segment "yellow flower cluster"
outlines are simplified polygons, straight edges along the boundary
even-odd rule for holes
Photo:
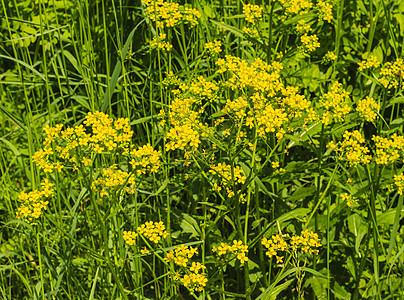
[[[259,58],[253,62],[249,63],[237,57],[226,55],[224,59],[218,59],[216,63],[219,68],[217,73],[223,73],[227,72],[230,74],[230,78],[224,83],[224,86],[229,87],[234,90],[241,89],[252,89],[258,92],[266,93],[268,97],[274,97],[283,87],[280,77],[280,72],[283,68],[282,64],[278,62],[273,62],[272,64],[268,64],[260,59]]]
[[[165,79],[163,79],[162,84],[167,87],[170,86],[177,86],[181,84],[181,80],[171,71],[170,70],[167,74]]]
[[[125,118],[120,118],[115,121],[103,112],[97,112],[93,113],[89,112],[85,118],[84,125],[80,125],[62,130],[62,125],[58,124],[53,127],[46,125],[44,129],[46,135],[43,143],[44,147],[33,154],[33,162],[42,170],[47,173],[53,172],[54,170],[61,171],[67,165],[72,164],[72,169],[77,170],[81,162],[85,167],[92,164],[92,159],[94,154],[99,153],[117,151],[122,151],[123,154],[129,154],[129,147],[133,133],[129,124],[129,119]],[[79,160],[76,157],[78,148],[82,156]]]
[[[55,170],[59,172],[65,167],[71,167],[74,172],[80,167],[90,167],[96,155],[120,151],[122,155],[128,158],[137,176],[150,172],[155,173],[160,166],[160,161],[161,153],[155,150],[148,144],[136,150],[131,144],[131,140],[133,133],[130,127],[129,119],[125,118],[120,118],[115,121],[104,113],[100,112],[90,113],[85,117],[84,125],[80,125],[62,130],[62,125],[59,124],[53,127],[46,125],[44,128],[45,134],[44,147],[38,151],[33,155],[33,160],[38,166],[42,170],[49,173]],[[99,192],[104,196],[125,186],[124,190],[130,193],[134,193],[135,178],[132,173],[120,170],[118,170],[116,165],[113,165],[108,168],[103,169],[100,176],[92,182],[92,189]]]
[[[265,137],[269,135],[273,135],[282,140],[287,129],[292,132],[293,128],[287,124],[299,117],[305,117],[304,124],[315,119],[316,115],[311,107],[311,102],[306,99],[304,95],[300,95],[297,87],[286,86],[282,83],[280,73],[283,67],[281,63],[277,62],[269,64],[259,59],[252,62],[248,62],[237,57],[227,55],[224,59],[217,59],[218,73],[224,78],[222,82],[218,83],[199,76],[188,84],[177,82],[179,87],[173,90],[174,99],[168,108],[168,112],[158,114],[165,119],[159,123],[163,125],[167,124],[169,128],[165,137],[167,150],[173,150],[178,149],[187,151],[194,150],[201,144],[201,138],[214,135],[220,132],[219,136],[230,137],[233,131],[227,126],[233,123],[238,127],[237,134],[234,135],[236,142],[241,142],[251,129],[256,130],[259,137]],[[228,88],[239,91],[243,91],[243,95],[236,96],[232,99],[228,99],[221,111],[224,115],[214,122],[214,127],[202,123],[201,119],[206,119],[204,114],[207,101],[212,102],[217,98],[221,88]],[[215,128],[224,123],[223,129]],[[233,192],[229,191],[229,195],[234,196]]]
[[[365,99],[361,100],[358,101],[358,104],[356,110],[362,118],[369,122],[373,122],[376,119],[378,111],[380,110],[380,106],[373,98],[367,97]]]
[[[240,121],[243,120],[247,127],[256,129],[260,137],[266,136],[269,133],[275,133],[278,139],[282,138],[285,132],[286,123],[293,117],[301,116],[304,111],[307,111],[311,103],[305,99],[305,97],[297,93],[298,89],[290,87],[285,88],[280,79],[281,64],[277,62],[270,64],[265,63],[259,59],[251,63],[249,63],[233,56],[226,56],[225,59],[218,59],[217,64],[219,68],[218,73],[223,73],[227,72],[230,76],[223,84],[225,87],[229,87],[233,90],[244,90],[249,92],[250,96],[246,97],[245,96],[239,97],[233,100],[227,100],[225,107],[222,110],[223,113],[233,116],[237,126],[241,125]]]
[[[130,155],[135,157],[129,162],[136,171],[138,177],[143,174],[146,174],[147,171],[152,173],[156,173],[160,166],[160,162],[161,152],[153,149],[153,148],[150,144],[146,144],[138,149],[139,150],[134,150],[134,149],[130,151]]]
[[[20,206],[17,211],[16,215],[18,219],[22,218],[32,225],[37,225],[36,221],[41,215],[43,210],[46,210],[49,201],[45,200],[53,195],[54,191],[52,188],[53,184],[48,181],[50,180],[46,179],[41,184],[42,190],[35,190],[28,193],[24,192],[19,193],[18,200],[22,202]]]
[[[312,52],[317,49],[320,45],[317,35],[313,34],[314,35],[309,35],[306,33],[302,35],[300,39],[302,44],[299,48],[301,52],[301,53],[306,54]]]
[[[358,206],[358,199],[350,194],[346,193],[341,193],[340,196],[342,201],[346,202],[348,207],[351,208]]]
[[[290,246],[293,251],[300,249],[304,252],[307,253],[311,253],[318,254],[319,250],[316,248],[318,248],[322,246],[319,240],[318,235],[319,234],[312,232],[314,231],[303,230],[305,231],[302,231],[300,236],[298,235],[292,236],[290,242]]]
[[[335,120],[338,122],[343,122],[344,118],[351,110],[351,105],[350,100],[349,93],[343,89],[342,84],[335,81],[330,88],[329,92],[326,93],[320,100],[320,107],[326,110],[325,111],[322,116],[322,121],[325,125],[329,125]]]
[[[260,20],[262,17],[262,15],[263,7],[258,5],[249,4],[245,4],[243,7],[243,12],[245,15],[246,21],[250,23],[255,24],[255,22]]]
[[[186,97],[182,89],[186,89],[182,86],[181,89],[172,91],[179,94],[178,97],[175,97],[172,103],[169,108],[170,108],[169,117],[170,117],[170,121],[173,125],[177,125],[188,124],[192,129],[192,125],[196,124],[200,125],[199,118],[199,112],[192,110],[199,105],[201,101],[193,97]]]
[[[239,260],[241,264],[244,264],[248,259],[247,255],[248,251],[248,245],[244,245],[242,241],[240,240],[234,240],[232,245],[228,245],[228,244],[222,242],[218,247],[214,246],[211,251],[217,253],[217,255],[221,257],[224,257],[225,260],[229,260],[235,257]]]
[[[200,143],[200,136],[206,136],[209,131],[208,126],[200,122],[200,114],[203,113],[203,109],[198,107],[202,105],[202,100],[208,100],[215,99],[218,87],[214,82],[208,81],[202,77],[199,77],[188,86],[185,84],[181,83],[178,89],[173,90],[173,92],[176,96],[169,108],[168,118],[171,128],[164,139],[169,141],[166,145],[166,150],[174,150],[176,149],[185,150],[186,147],[197,148]]]
[[[403,157],[404,147],[404,136],[400,136],[395,133],[393,135],[387,138],[382,137],[378,136],[373,136],[372,140],[375,142],[375,160],[377,164],[387,165],[387,164],[396,162],[400,157]]]
[[[202,273],[206,268],[205,266],[198,262],[192,262],[192,264],[189,270],[192,271],[188,274],[184,274],[184,275],[180,280],[185,287],[189,289],[192,293],[195,291],[202,291],[206,285],[206,284],[208,280],[206,277],[206,273]]]
[[[251,98],[253,105],[253,110],[248,111],[248,116],[246,119],[246,125],[251,128],[256,127],[259,136],[261,137],[269,133],[276,133],[277,138],[280,139],[282,138],[285,132],[281,127],[289,120],[287,114],[283,108],[277,108],[269,102],[269,100],[260,93],[255,93]]]
[[[194,255],[198,253],[197,248],[189,247],[191,246],[182,245],[177,247],[173,250],[170,250],[167,254],[165,258],[166,263],[167,262],[171,262],[172,261],[176,264],[183,267],[186,267],[189,261]]]
[[[84,124],[89,127],[92,133],[86,134],[84,128],[79,126],[74,129],[79,140],[79,145],[85,145],[85,139],[88,138],[89,146],[93,148],[94,151],[99,153],[106,150],[111,151],[121,148],[125,150],[123,154],[127,153],[129,144],[130,144],[133,133],[130,127],[129,120],[128,118],[119,118],[115,121],[105,113],[101,112],[95,112],[93,113],[89,112],[86,117]],[[80,130],[80,135],[78,131],[78,130]],[[62,136],[63,138],[63,131]]]
[[[158,222],[157,222],[150,221],[145,223],[138,227],[137,226],[137,230],[138,234],[143,236],[147,239],[157,244],[162,238],[166,238],[168,235],[167,231],[165,231],[165,226],[163,222],[162,221]]]
[[[307,13],[313,7],[313,3],[311,1],[305,0],[279,0],[279,1],[285,10],[286,17],[287,16],[292,15],[301,15]]]
[[[206,43],[205,46],[205,50],[211,55],[215,55],[219,54],[222,50],[221,48],[222,44],[220,40],[214,40],[214,41]]]
[[[328,22],[330,24],[333,17],[332,12],[333,7],[332,4],[323,1],[319,1],[316,6],[316,7],[318,11],[318,17],[323,20]]]
[[[184,7],[183,12],[182,10],[183,22],[186,24],[190,24],[191,27],[193,27],[197,25],[198,23],[198,19],[201,18],[201,13],[196,9],[191,8],[187,7]]]
[[[192,93],[193,96],[198,98],[199,99],[206,99],[210,101],[214,100],[217,96],[216,94],[219,89],[218,85],[213,81],[209,81],[204,78],[203,76],[200,76],[193,80],[188,88],[185,86],[182,87],[183,92],[186,92],[187,90]]]
[[[274,255],[277,259],[277,263],[283,263],[283,256],[278,252],[283,252],[287,250],[289,246],[286,240],[284,239],[289,237],[289,235],[285,235],[277,234],[278,235],[273,235],[270,239],[264,238],[262,239],[261,244],[267,248],[268,250],[265,254],[271,259]]]
[[[258,39],[259,37],[259,33],[257,29],[256,28],[244,27],[243,26],[242,30],[247,36]]]
[[[392,63],[388,62],[383,65],[380,72],[380,76],[379,80],[382,85],[387,89],[397,88],[399,85],[404,79],[404,60],[400,58],[398,58]],[[402,89],[404,89],[404,85],[402,85]]]
[[[149,221],[136,228],[136,231],[138,232],[126,231],[123,232],[123,237],[126,243],[131,246],[136,244],[136,239],[138,235],[140,235],[152,242],[156,244],[160,242],[160,240],[165,238],[169,235],[165,229],[165,225],[162,221],[158,222]]]
[[[358,70],[361,71],[372,68],[376,68],[380,66],[380,63],[375,55],[371,54],[369,54],[367,58],[364,60],[358,63]]]
[[[198,132],[192,128],[192,126],[188,124],[184,125],[178,125],[170,129],[165,138],[170,140],[166,145],[166,150],[168,151],[177,149],[184,150],[188,145],[192,148],[197,148],[200,143],[200,136]]]
[[[197,253],[197,249],[189,246],[181,245],[172,250],[169,251],[164,259],[168,263],[173,262],[180,267],[173,278],[174,280],[178,281],[186,287],[193,293],[195,291],[202,291],[208,281],[206,277],[206,273],[202,272],[207,268],[199,262],[193,262],[189,265],[190,259]]]
[[[123,238],[128,245],[131,246],[135,245],[136,243],[136,238],[138,235],[137,233],[130,231],[123,231]]]
[[[337,59],[337,55],[332,51],[328,51],[324,56],[322,61],[324,62],[322,63],[327,63],[333,61]]]
[[[317,234],[312,231],[305,230],[301,232],[301,235],[295,235],[291,237],[287,234],[280,234],[274,235],[269,239],[263,238],[261,242],[268,250],[266,254],[269,258],[276,257],[278,263],[283,263],[283,258],[282,252],[286,252],[291,253],[300,250],[306,253],[311,253],[318,254],[319,250],[317,248],[322,246],[319,239]]]
[[[241,96],[232,101],[228,99],[225,106],[222,110],[222,113],[226,114],[230,114],[234,115],[236,120],[239,121],[245,117],[246,115],[246,110],[248,107],[248,102],[246,98],[247,97]]]
[[[172,49],[172,45],[166,40],[166,36],[168,36],[164,33],[160,33],[159,35],[154,37],[150,42],[150,48],[153,49],[159,49],[167,51],[169,51]]]
[[[367,164],[371,161],[372,157],[368,153],[370,152],[368,148],[365,144],[365,140],[359,131],[357,130],[352,132],[346,131],[343,135],[343,141],[339,143],[339,148],[332,142],[328,144],[328,147],[335,149],[338,154],[340,155],[340,159],[348,161],[349,165],[354,167],[361,163],[363,164]]]
[[[216,165],[212,165],[211,168],[210,173],[215,174],[221,178],[221,182],[226,188],[227,193],[229,198],[233,197],[235,194],[232,188],[232,183],[234,178],[234,184],[245,184],[246,177],[243,173],[239,166],[234,166],[233,171],[231,166],[224,163],[219,163]],[[216,182],[213,187],[218,191],[222,189]],[[244,194],[240,194],[240,201],[243,202],[244,198]],[[231,177],[233,172],[234,177]]]
[[[398,175],[394,175],[395,186],[396,185],[398,189],[398,194],[401,195],[403,194],[404,182],[404,173]]]
[[[110,195],[114,192],[119,191],[125,184],[125,191],[131,194],[135,193],[136,189],[133,187],[135,184],[135,178],[132,173],[128,173],[128,172],[117,169],[117,165],[113,165],[108,169],[103,169],[100,177],[92,182],[92,191],[100,191],[100,195],[101,197]]]
[[[296,29],[298,33],[303,34],[311,31],[311,27],[310,25],[306,20],[302,19],[303,20],[299,20],[296,26]]]
[[[163,0],[142,0],[143,4],[146,6],[145,11],[147,15],[152,21],[156,22],[156,25],[158,28],[173,27],[180,24],[181,22],[190,24],[190,26],[194,26],[198,24],[198,20],[201,16],[201,13],[195,9],[188,8],[178,4],[179,3],[170,3]]]
[[[287,116],[290,119],[294,117],[300,117],[303,112],[307,112],[312,103],[304,97],[306,96],[298,94],[298,87],[287,86],[286,88],[283,88],[281,92],[283,97],[278,99],[278,103],[280,107],[285,107]]]

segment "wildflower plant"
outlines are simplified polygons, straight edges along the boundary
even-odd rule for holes
[[[16,215],[18,219],[23,219],[32,225],[36,225],[38,220],[42,214],[47,208],[50,199],[54,193],[53,184],[46,178],[41,184],[41,189],[32,191],[28,193],[22,191],[18,196],[18,200],[22,202],[19,207]]]
[[[403,62],[402,55],[402,3],[293,0],[261,2],[216,2],[145,0],[138,3],[124,0],[105,6],[103,1],[52,1],[45,0],[3,1],[0,39],[4,41],[1,51],[0,157],[2,230],[0,236],[0,289],[4,297],[20,299],[47,298],[159,299],[280,299],[301,298],[381,299],[402,297],[402,229],[404,139],[402,132]]]
[[[186,287],[193,294],[197,291],[202,292],[208,281],[205,271],[206,266],[198,262],[191,261],[194,255],[198,253],[197,249],[193,247],[184,245],[180,245],[174,249],[169,251],[164,259],[168,263],[173,262],[175,266],[175,270],[171,276],[174,281]]]

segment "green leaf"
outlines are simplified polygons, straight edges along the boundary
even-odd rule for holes
[[[211,20],[212,23],[227,30],[228,31],[239,37],[244,37],[244,32],[237,28],[224,23],[218,22],[214,20]]]
[[[341,287],[336,280],[334,283],[333,293],[334,295],[337,299],[342,299],[347,300],[351,299],[351,294],[344,289],[344,287]]]
[[[379,225],[393,225],[395,221],[396,211],[396,209],[388,209],[388,210],[384,212],[376,217],[378,226]],[[403,216],[404,212],[404,208],[402,208],[401,211],[401,219]]]
[[[355,250],[359,257],[363,257],[362,256],[359,250],[360,245],[363,238],[366,234],[368,230],[368,227],[367,227],[365,222],[361,216],[357,214],[353,214],[347,218],[348,223],[348,227],[350,231],[350,232],[354,234],[356,238],[355,241]]]
[[[184,233],[191,233],[191,234],[190,238],[195,237],[199,237],[201,234],[201,230],[197,221],[189,215],[184,213],[180,216],[182,216],[182,219],[180,225],[183,230]]]
[[[122,68],[122,62],[118,59],[117,63],[116,64],[112,75],[108,86],[104,94],[104,97],[101,109],[102,112],[106,112],[112,96],[114,93],[115,88],[117,84],[119,76],[120,76]],[[132,43],[132,41],[134,34],[138,28],[145,20],[145,19],[141,20],[137,25],[130,33],[121,52],[121,57],[125,58],[130,44]]]
[[[310,284],[316,297],[320,300],[324,300],[327,299],[327,289],[326,291],[327,283],[327,279],[322,277],[314,276],[309,278],[306,281],[307,284]]]
[[[21,120],[15,116],[16,115],[10,112],[4,107],[0,105],[0,110],[2,111],[18,125],[25,131],[27,131],[27,129]]]
[[[292,195],[287,198],[290,201],[294,201],[303,199],[310,196],[314,194],[316,190],[316,186],[312,185],[314,186],[306,187],[301,187],[296,190]]]
[[[16,59],[16,58],[3,55],[0,55],[0,58],[2,58],[10,60],[15,62],[25,67],[30,70],[37,75],[44,81],[46,81],[45,77],[34,68],[23,61]]]

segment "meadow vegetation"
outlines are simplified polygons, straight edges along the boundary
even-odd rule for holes
[[[403,111],[404,95],[404,0],[333,0],[272,0],[244,2],[239,0],[0,0],[0,299],[362,299],[404,299],[404,231],[403,222],[404,156]]]

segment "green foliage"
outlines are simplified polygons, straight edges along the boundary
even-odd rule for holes
[[[5,299],[394,299],[403,298],[403,190],[404,186],[403,83],[404,1],[255,1],[250,4],[239,1],[157,1],[0,0],[0,135],[0,298]]]

